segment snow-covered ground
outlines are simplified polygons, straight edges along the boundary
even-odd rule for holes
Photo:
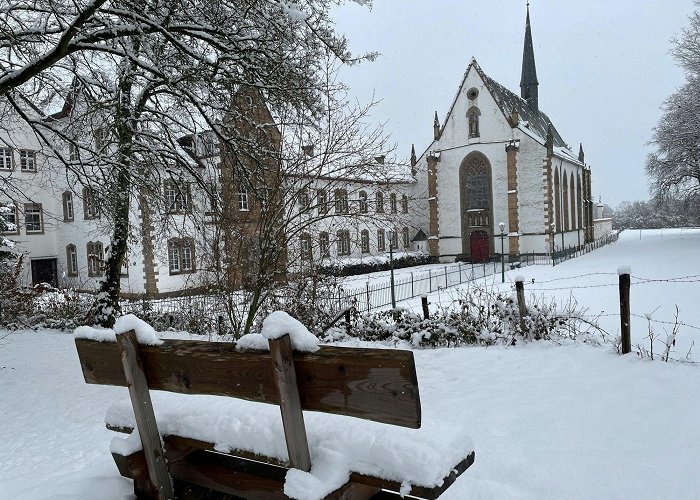
[[[700,434],[696,420],[700,407],[700,367],[696,364],[652,362],[638,359],[635,355],[618,356],[608,347],[536,343],[510,348],[503,347],[415,350],[417,370],[425,419],[441,419],[443,414],[467,428],[477,453],[475,462],[441,498],[449,499],[700,499]],[[127,397],[126,388],[87,385],[83,381],[72,336],[52,331],[0,332],[0,499],[131,499],[131,482],[119,476],[108,451],[113,434],[104,428],[104,414],[113,401]],[[700,249],[700,231],[667,231],[624,233],[618,243],[555,267],[533,266],[507,274],[507,281],[520,274],[530,281],[528,288],[564,300],[571,294],[592,313],[617,314],[617,267],[630,264],[633,277],[664,280],[693,275],[682,282],[653,281],[632,285],[632,311],[636,314],[652,313],[653,320],[673,320],[674,303],[681,309],[680,320],[696,328],[684,326],[679,334],[679,343],[700,339],[699,282],[696,260]],[[634,343],[641,342],[647,331],[646,319],[634,317],[633,328]],[[598,321],[613,335],[619,331],[619,317],[602,315]],[[444,291],[431,297],[431,302],[448,304],[454,291]]]

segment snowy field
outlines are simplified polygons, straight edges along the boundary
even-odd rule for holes
[[[538,343],[509,348],[504,347],[416,350],[415,356],[426,425],[444,416],[468,429],[477,454],[476,461],[441,498],[451,499],[700,499],[700,432],[696,421],[700,408],[700,367],[694,363],[666,363],[613,354],[610,347]],[[0,332],[0,499],[133,499],[130,481],[119,476],[108,449],[113,434],[103,427],[105,412],[114,400],[127,398],[126,388],[89,386],[83,382],[72,336],[52,331]],[[633,278],[632,296],[633,328],[633,344],[645,342],[648,312],[655,321],[672,321],[676,304],[680,309],[681,328],[674,357],[682,358],[693,340],[700,340],[700,285],[696,262],[700,252],[700,230],[666,231],[623,233],[619,242],[557,266],[533,266],[507,274],[506,282],[521,274],[529,281],[528,291],[566,301],[571,294],[612,335],[619,333],[617,269],[621,265],[631,265]],[[449,304],[459,293],[452,289],[430,296],[433,307]],[[500,286],[500,276],[488,279],[488,285]],[[654,323],[660,333],[671,325]]]

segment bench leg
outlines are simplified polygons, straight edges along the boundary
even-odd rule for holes
[[[142,450],[131,455],[126,456],[114,453],[112,455],[119,471],[122,476],[134,480],[134,494],[138,500],[158,499],[158,493],[153,489],[149,478],[147,465],[145,455]]]

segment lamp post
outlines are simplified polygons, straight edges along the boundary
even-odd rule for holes
[[[502,283],[506,282],[505,281],[504,274],[504,239],[505,235],[504,233],[505,223],[500,221],[499,226],[500,230],[501,248],[501,265]]]
[[[555,266],[555,240],[554,242],[555,236],[555,223],[551,223],[550,227],[551,233],[551,247],[552,261],[552,265]]]
[[[390,279],[391,297],[392,309],[396,309],[395,289],[394,278],[393,252],[393,247],[394,231],[389,231],[390,267]]]

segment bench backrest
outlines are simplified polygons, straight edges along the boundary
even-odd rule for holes
[[[409,351],[322,346],[319,351],[312,353],[293,352],[293,357],[301,409],[345,415],[411,428],[420,428],[421,410],[413,353]],[[159,346],[139,345],[139,353],[148,388],[188,394],[220,395],[267,403],[280,404],[270,352],[262,351],[237,351],[234,343],[217,343],[188,340],[166,340]],[[88,384],[127,386],[118,343],[76,339],[76,344],[85,380]]]

